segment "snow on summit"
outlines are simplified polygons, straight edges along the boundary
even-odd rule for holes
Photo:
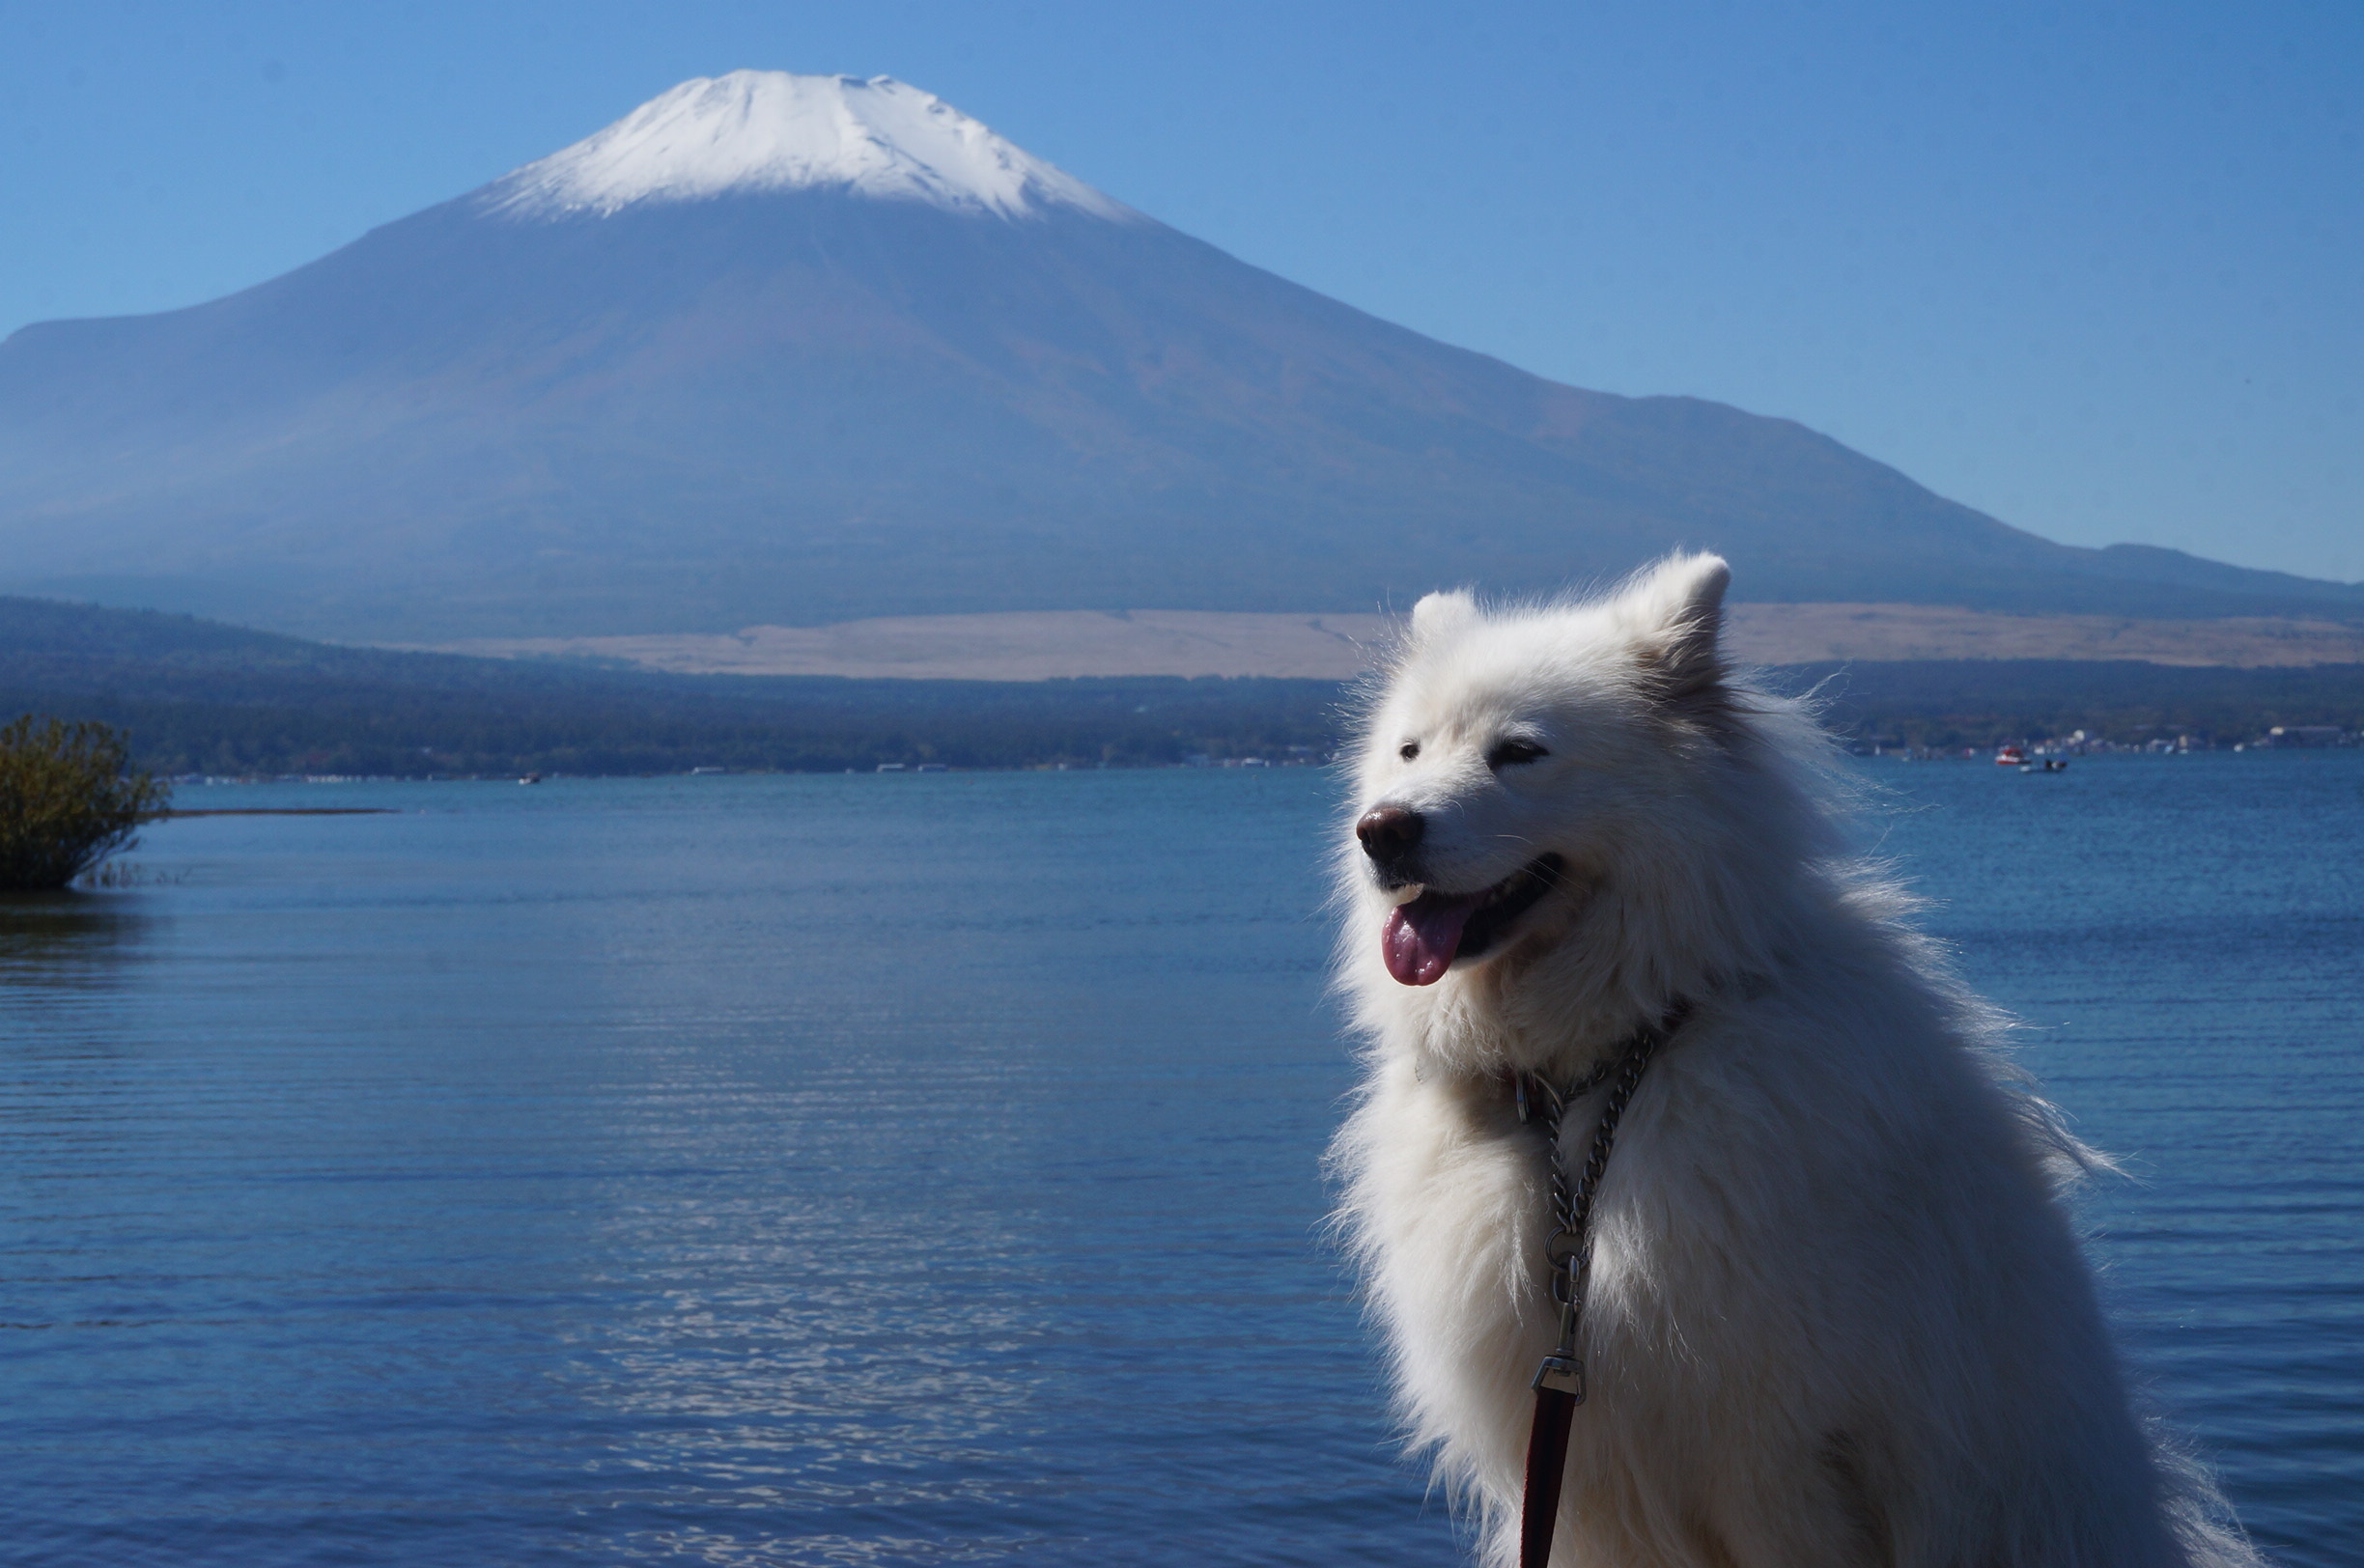
[[[684,82],[583,141],[515,171],[488,188],[484,198],[492,210],[518,216],[608,215],[638,203],[692,201],[731,193],[824,189],[891,200],[920,201],[950,210],[1017,218],[1057,206],[1116,219],[1131,217],[1130,210],[1011,143],[938,98],[893,79],[741,70]]]

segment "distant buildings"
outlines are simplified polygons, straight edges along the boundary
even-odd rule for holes
[[[2295,725],[2292,726],[2274,726],[2256,743],[2261,746],[2277,747],[2304,747],[2336,746],[2347,742],[2350,739],[2342,727],[2331,725]]]

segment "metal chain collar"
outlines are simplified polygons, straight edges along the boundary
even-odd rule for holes
[[[1590,1218],[1620,1121],[1654,1053],[1687,1009],[1677,1009],[1660,1025],[1642,1028],[1623,1051],[1562,1091],[1535,1074],[1520,1074],[1513,1079],[1520,1121],[1538,1124],[1547,1141],[1553,1230],[1544,1245],[1552,1296],[1561,1308],[1559,1345],[1538,1369],[1532,1386],[1564,1393],[1580,1404],[1586,1396],[1585,1370],[1576,1347],[1591,1259]],[[1571,1182],[1561,1143],[1561,1120],[1569,1106],[1614,1079],[1581,1170]]]

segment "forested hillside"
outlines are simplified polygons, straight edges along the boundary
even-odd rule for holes
[[[936,762],[954,767],[1151,766],[1254,756],[1276,761],[1327,756],[1345,730],[1346,688],[1316,680],[1135,678],[1015,683],[672,676],[575,661],[509,661],[331,646],[184,617],[0,598],[0,718],[29,712],[126,726],[144,765],[167,773],[495,774],[527,770],[605,773],[679,772],[695,767],[815,770]],[[2241,670],[2091,661],[1967,661],[1792,666],[1776,674],[1790,689],[1819,691],[1833,723],[1861,741],[1969,746],[2076,730],[2132,742],[2177,731],[2230,742],[2280,723],[2364,727],[2364,666]]]

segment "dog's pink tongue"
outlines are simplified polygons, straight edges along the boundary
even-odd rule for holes
[[[1445,974],[1458,948],[1466,923],[1478,905],[1479,896],[1452,897],[1425,892],[1415,900],[1391,910],[1383,932],[1383,951],[1388,970],[1397,982],[1410,986],[1432,985]]]

